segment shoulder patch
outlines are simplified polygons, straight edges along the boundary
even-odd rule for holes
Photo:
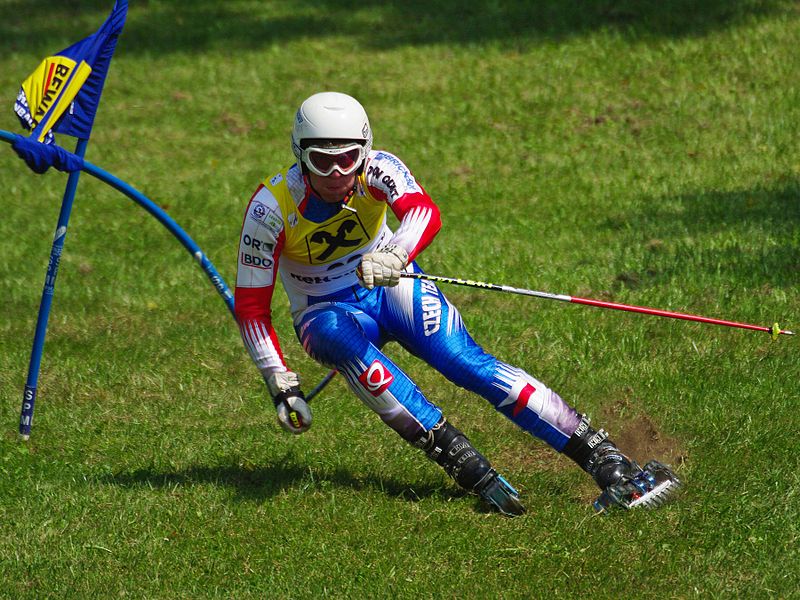
[[[260,202],[253,200],[247,217],[268,228],[276,237],[283,227],[283,221],[280,215]]]
[[[278,184],[283,180],[283,176],[282,173],[278,173],[270,179],[270,183],[272,186],[276,186]]]

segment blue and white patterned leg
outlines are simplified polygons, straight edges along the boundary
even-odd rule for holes
[[[309,355],[319,362],[337,370],[344,376],[353,392],[388,425],[409,442],[415,443],[441,419],[442,414],[440,409],[428,401],[411,379],[375,345],[376,340],[367,335],[366,328],[376,332],[377,328],[364,327],[371,319],[358,309],[345,304],[335,303],[308,311],[301,319],[297,327],[298,337]]]

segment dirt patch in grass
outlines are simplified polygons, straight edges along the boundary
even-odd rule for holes
[[[642,465],[649,460],[654,459],[677,468],[684,464],[686,460],[686,453],[679,440],[664,433],[654,418],[636,409],[636,402],[628,397],[624,397],[612,403],[602,413],[602,420],[598,425],[610,432],[612,440],[616,442],[620,449]]]
[[[678,440],[663,433],[648,415],[637,415],[627,419],[615,428],[617,432],[613,438],[621,449],[641,465],[651,459],[655,459],[678,468],[685,460],[685,455]]]

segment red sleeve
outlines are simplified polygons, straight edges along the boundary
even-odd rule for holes
[[[390,205],[393,212],[400,222],[400,226],[395,232],[390,241],[403,247],[409,253],[409,261],[413,260],[420,252],[430,244],[441,228],[441,220],[439,208],[421,186],[419,186],[420,192],[406,194],[398,198]]]
[[[274,286],[262,288],[235,288],[235,308],[236,316],[244,343],[255,363],[266,377],[265,368],[271,372],[282,366],[285,371],[286,367],[278,338],[271,321],[271,311],[270,307]]]
[[[384,151],[373,151],[368,162],[366,177],[366,183],[371,195],[375,198],[387,202],[400,222],[400,226],[392,237],[389,243],[397,244],[408,252],[409,260],[413,260],[423,249],[429,245],[441,227],[441,220],[439,210],[428,194],[416,180],[408,167],[396,156]]]
[[[285,241],[284,231],[273,230],[265,224],[263,217],[267,210],[277,207],[272,196],[264,186],[260,186],[249,203],[243,222],[239,246],[237,280],[234,296],[234,310],[244,344],[257,367],[265,378],[274,372],[287,370],[278,339],[271,320],[271,303],[278,271],[278,260]]]

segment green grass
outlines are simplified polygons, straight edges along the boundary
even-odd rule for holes
[[[16,426],[44,273],[65,180],[63,173],[33,176],[10,150],[0,152],[0,450],[0,598],[322,598],[620,598],[797,598],[800,587],[798,445],[798,340],[756,333],[458,288],[447,289],[478,342],[546,382],[645,460],[651,452],[672,462],[687,483],[681,501],[661,510],[598,518],[591,514],[592,483],[569,462],[504,421],[487,403],[455,387],[396,347],[389,352],[522,492],[529,513],[512,521],[488,512],[382,424],[336,380],[314,403],[314,428],[298,438],[284,434],[224,305],[187,253],[157,222],[127,199],[85,174],[81,179],[61,265],[43,362],[33,434],[26,445],[16,441]],[[362,3],[151,0],[133,3],[107,82],[87,158],[135,186],[161,205],[196,240],[232,286],[242,211],[255,185],[290,161],[289,130],[296,104],[316,90],[335,89],[358,95],[371,115],[377,146],[399,153],[440,206],[445,228],[419,261],[430,272],[763,324],[800,329],[800,86],[800,13],[795,2],[518,2]],[[0,128],[19,131],[11,106],[20,81],[47,55],[93,31],[107,14],[111,0],[59,2],[0,0],[0,88],[8,103]],[[310,388],[326,371],[305,356],[290,329],[286,299],[278,293],[274,310],[287,359]]]

